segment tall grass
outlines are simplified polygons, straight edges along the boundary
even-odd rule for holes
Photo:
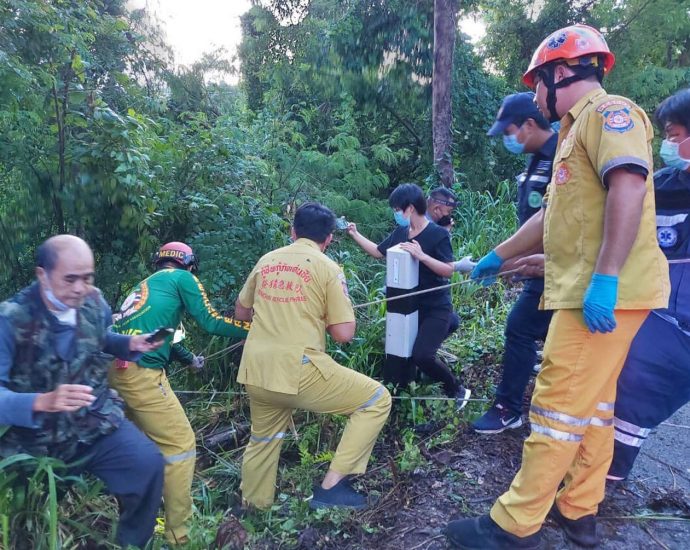
[[[515,206],[513,200],[513,189],[508,181],[504,181],[498,184],[495,193],[473,191],[461,188],[455,190],[459,203],[454,212],[453,242],[458,255],[472,254],[475,258],[479,258],[487,253],[516,230],[517,226],[517,218]]]
[[[16,454],[0,461],[0,524],[2,528],[2,539],[0,547],[9,549],[13,548],[52,549],[61,547],[58,534],[59,520],[58,483],[81,483],[81,478],[67,475],[67,466],[61,461],[47,457],[36,457],[26,454]]]

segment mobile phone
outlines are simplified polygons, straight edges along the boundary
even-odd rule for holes
[[[344,230],[348,228],[349,222],[344,218],[346,217],[342,216],[336,219],[336,228],[339,230]]]
[[[164,340],[168,336],[174,333],[174,329],[170,328],[159,328],[152,334],[147,338],[146,337],[146,342],[151,343],[155,343]]]

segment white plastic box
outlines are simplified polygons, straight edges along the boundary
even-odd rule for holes
[[[399,244],[387,249],[386,256],[387,265],[386,278],[387,287],[401,289],[413,289],[418,285],[419,279],[419,262],[407,252],[402,249]]]
[[[414,344],[417,335],[418,327],[418,312],[414,311],[413,313],[406,315],[399,313],[392,313],[388,312],[386,315],[386,338],[385,353],[389,355],[405,358],[411,357]]]

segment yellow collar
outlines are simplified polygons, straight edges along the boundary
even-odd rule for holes
[[[594,102],[601,97],[602,97],[608,94],[603,88],[599,88],[591,91],[585,95],[568,111],[567,115],[570,115],[573,121],[578,118],[582,112],[589,104]]]
[[[321,252],[321,247],[319,244],[312,240],[307,238],[299,238],[295,241],[294,241],[293,245],[305,245],[315,249]]]

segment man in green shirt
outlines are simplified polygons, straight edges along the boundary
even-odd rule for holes
[[[111,369],[110,383],[126,401],[128,415],[141,430],[158,445],[166,461],[163,496],[165,505],[165,535],[169,542],[175,544],[188,542],[187,522],[192,513],[191,486],[195,463],[195,435],[182,407],[170,386],[165,370],[174,349],[170,333],[160,348],[145,354],[135,363],[119,363]],[[190,313],[202,329],[212,334],[229,337],[244,338],[248,334],[249,323],[221,315],[212,306],[200,281],[192,272],[199,266],[197,260],[188,244],[173,242],[163,245],[154,258],[156,272],[136,286],[120,307],[120,311],[115,317],[114,330],[122,334],[133,335],[154,332],[159,329],[177,327],[184,312]]]

